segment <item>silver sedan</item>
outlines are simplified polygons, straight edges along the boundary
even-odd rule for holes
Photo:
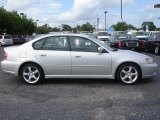
[[[13,74],[17,76],[20,76],[22,80],[29,84],[37,84],[46,78],[99,78],[116,79],[120,81],[125,84],[133,84],[142,79],[156,75],[157,64],[153,60],[152,58],[146,55],[131,51],[127,50],[123,50],[113,49],[96,39],[85,35],[73,34],[50,34],[48,35],[42,36],[26,43],[20,46],[8,47],[4,48],[4,59],[1,63],[2,70],[6,73]]]

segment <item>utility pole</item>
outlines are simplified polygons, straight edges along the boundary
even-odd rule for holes
[[[97,15],[97,33],[99,30],[99,25],[100,19],[99,21],[98,12]]]
[[[123,20],[122,9],[122,0],[121,1],[121,32],[122,30],[122,24]]]
[[[105,16],[105,32],[107,27],[106,22],[106,17],[107,11],[104,12]]]

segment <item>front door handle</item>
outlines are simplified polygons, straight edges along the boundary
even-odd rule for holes
[[[74,57],[79,58],[82,56],[78,55]]]

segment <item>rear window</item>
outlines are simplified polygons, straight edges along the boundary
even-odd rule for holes
[[[4,36],[4,39],[12,39],[12,37],[10,36]]]

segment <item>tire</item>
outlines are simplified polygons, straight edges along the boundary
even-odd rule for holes
[[[129,85],[131,85],[137,83],[141,78],[141,70],[140,69],[136,64],[132,63],[126,63],[122,65],[118,68],[116,76],[117,79],[124,84]]]
[[[42,81],[44,78],[44,73],[40,66],[36,64],[31,63],[29,64],[28,64],[24,66],[23,67],[21,70],[20,75],[22,80],[26,82],[27,84],[34,85],[39,84],[41,80]]]
[[[159,45],[158,45],[156,46],[155,47],[154,52],[157,56],[158,55],[160,50],[159,49]]]
[[[0,43],[0,47],[2,47],[2,43]]]

